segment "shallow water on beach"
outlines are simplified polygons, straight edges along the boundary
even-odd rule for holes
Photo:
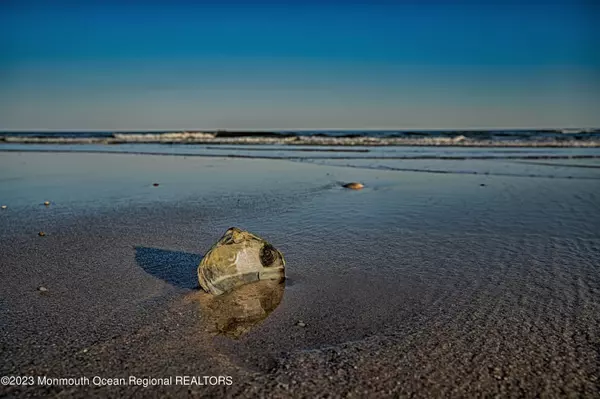
[[[99,144],[29,144],[0,142],[0,151],[66,152],[134,153],[164,155],[189,155],[215,157],[231,157],[289,159],[315,159],[378,158],[382,157],[397,158],[439,158],[448,157],[461,159],[498,157],[496,158],[545,157],[567,158],[572,157],[600,157],[600,147],[563,147],[559,148],[545,147],[513,147],[509,148],[497,147],[463,147],[441,146],[333,146],[260,144],[233,145],[229,144],[176,144],[142,143],[114,144],[107,145]]]
[[[45,348],[58,344],[63,351],[99,346],[133,367],[161,367],[161,359],[136,360],[111,342],[111,336],[140,337],[140,327],[161,325],[171,333],[151,332],[170,346],[174,360],[180,348],[168,337],[197,336],[200,325],[181,319],[174,324],[170,308],[195,290],[197,261],[229,226],[238,226],[262,236],[285,254],[288,280],[280,306],[237,340],[224,336],[208,337],[202,342],[219,359],[261,371],[311,361],[319,371],[331,361],[329,348],[336,348],[361,369],[385,368],[386,361],[396,363],[397,378],[412,385],[415,372],[444,379],[481,381],[489,363],[502,369],[506,376],[537,385],[558,376],[573,385],[574,392],[586,392],[597,384],[591,377],[600,369],[597,356],[600,327],[600,165],[596,159],[470,159],[373,159],[270,160],[110,154],[0,153],[0,201],[9,207],[0,213],[0,262],[4,279],[1,305],[8,328],[4,345],[31,342]],[[10,367],[24,368],[34,353],[10,351]],[[341,188],[341,182],[362,181],[366,187],[358,192]],[[212,358],[195,360],[198,369],[208,370]],[[470,157],[498,152],[469,149]],[[48,286],[50,295],[38,295],[37,285]],[[52,349],[40,357],[50,362],[57,355]],[[377,352],[384,346],[395,358]],[[47,237],[37,237],[38,230],[46,231]],[[571,152],[551,151],[566,156]]]

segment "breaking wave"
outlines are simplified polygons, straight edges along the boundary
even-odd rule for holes
[[[324,132],[320,131],[270,132],[230,132],[226,131],[208,132],[165,132],[143,133],[80,132],[50,133],[28,132],[8,132],[0,133],[0,143],[39,144],[175,144],[232,144],[236,145],[255,144],[330,146],[451,146],[474,147],[600,147],[600,130],[570,132],[558,131],[535,130],[533,131],[453,131],[442,132],[438,131],[418,132],[380,131],[334,131]]]

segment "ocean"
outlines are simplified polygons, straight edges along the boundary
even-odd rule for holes
[[[464,146],[471,147],[490,146],[513,147],[600,147],[600,129],[544,129],[542,130],[426,130],[326,130],[264,131],[171,131],[136,132],[83,131],[53,132],[32,131],[28,132],[0,132],[0,143],[43,144],[126,144],[130,143],[193,144],[265,144],[298,145],[355,146],[365,145],[370,146]]]
[[[317,131],[227,132],[223,131],[205,132],[8,132],[0,133],[0,152],[105,153],[157,155],[192,157],[282,160],[338,167],[413,172],[535,177],[597,179],[593,169],[600,168],[600,130],[564,132],[556,130],[432,131],[358,131]]]

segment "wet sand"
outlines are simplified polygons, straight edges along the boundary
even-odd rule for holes
[[[526,397],[597,396],[600,390],[600,169],[565,165],[564,159],[551,165],[501,161],[431,161],[416,168],[415,161],[385,161],[386,171],[369,161],[302,163],[278,160],[206,158],[113,154],[0,153],[0,202],[8,207],[0,211],[1,335],[0,375],[116,378],[121,377],[232,376],[232,385],[118,386],[1,386],[0,395],[12,397],[55,395],[70,397],[179,397],[190,392],[202,396],[344,397],[401,396],[429,397],[516,396]],[[286,255],[288,280],[278,306],[236,339],[209,329],[205,294],[198,291],[195,270],[204,252],[232,225],[260,234]],[[362,191],[343,190],[341,182],[365,182]],[[450,173],[426,173],[401,169],[440,170]],[[461,173],[473,168],[494,173]]]

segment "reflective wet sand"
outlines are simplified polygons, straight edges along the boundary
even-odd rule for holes
[[[432,161],[413,169],[475,170],[478,174],[403,171],[405,161],[351,161],[350,167],[331,161],[301,161],[170,157],[150,155],[1,153],[0,202],[9,206],[0,213],[0,246],[2,333],[2,375],[107,376],[232,375],[233,386],[109,387],[2,387],[5,394],[86,396],[111,394],[144,397],[149,393],[176,396],[193,392],[204,395],[347,396],[527,396],[596,395],[599,389],[600,285],[600,208],[599,168],[575,166],[595,164],[593,160],[523,163],[518,160]],[[215,302],[197,290],[196,268],[202,256],[226,229],[234,225],[256,232],[282,251],[286,260],[287,282],[264,299],[252,292],[226,303]],[[364,181],[363,191],[344,190],[341,182]]]

